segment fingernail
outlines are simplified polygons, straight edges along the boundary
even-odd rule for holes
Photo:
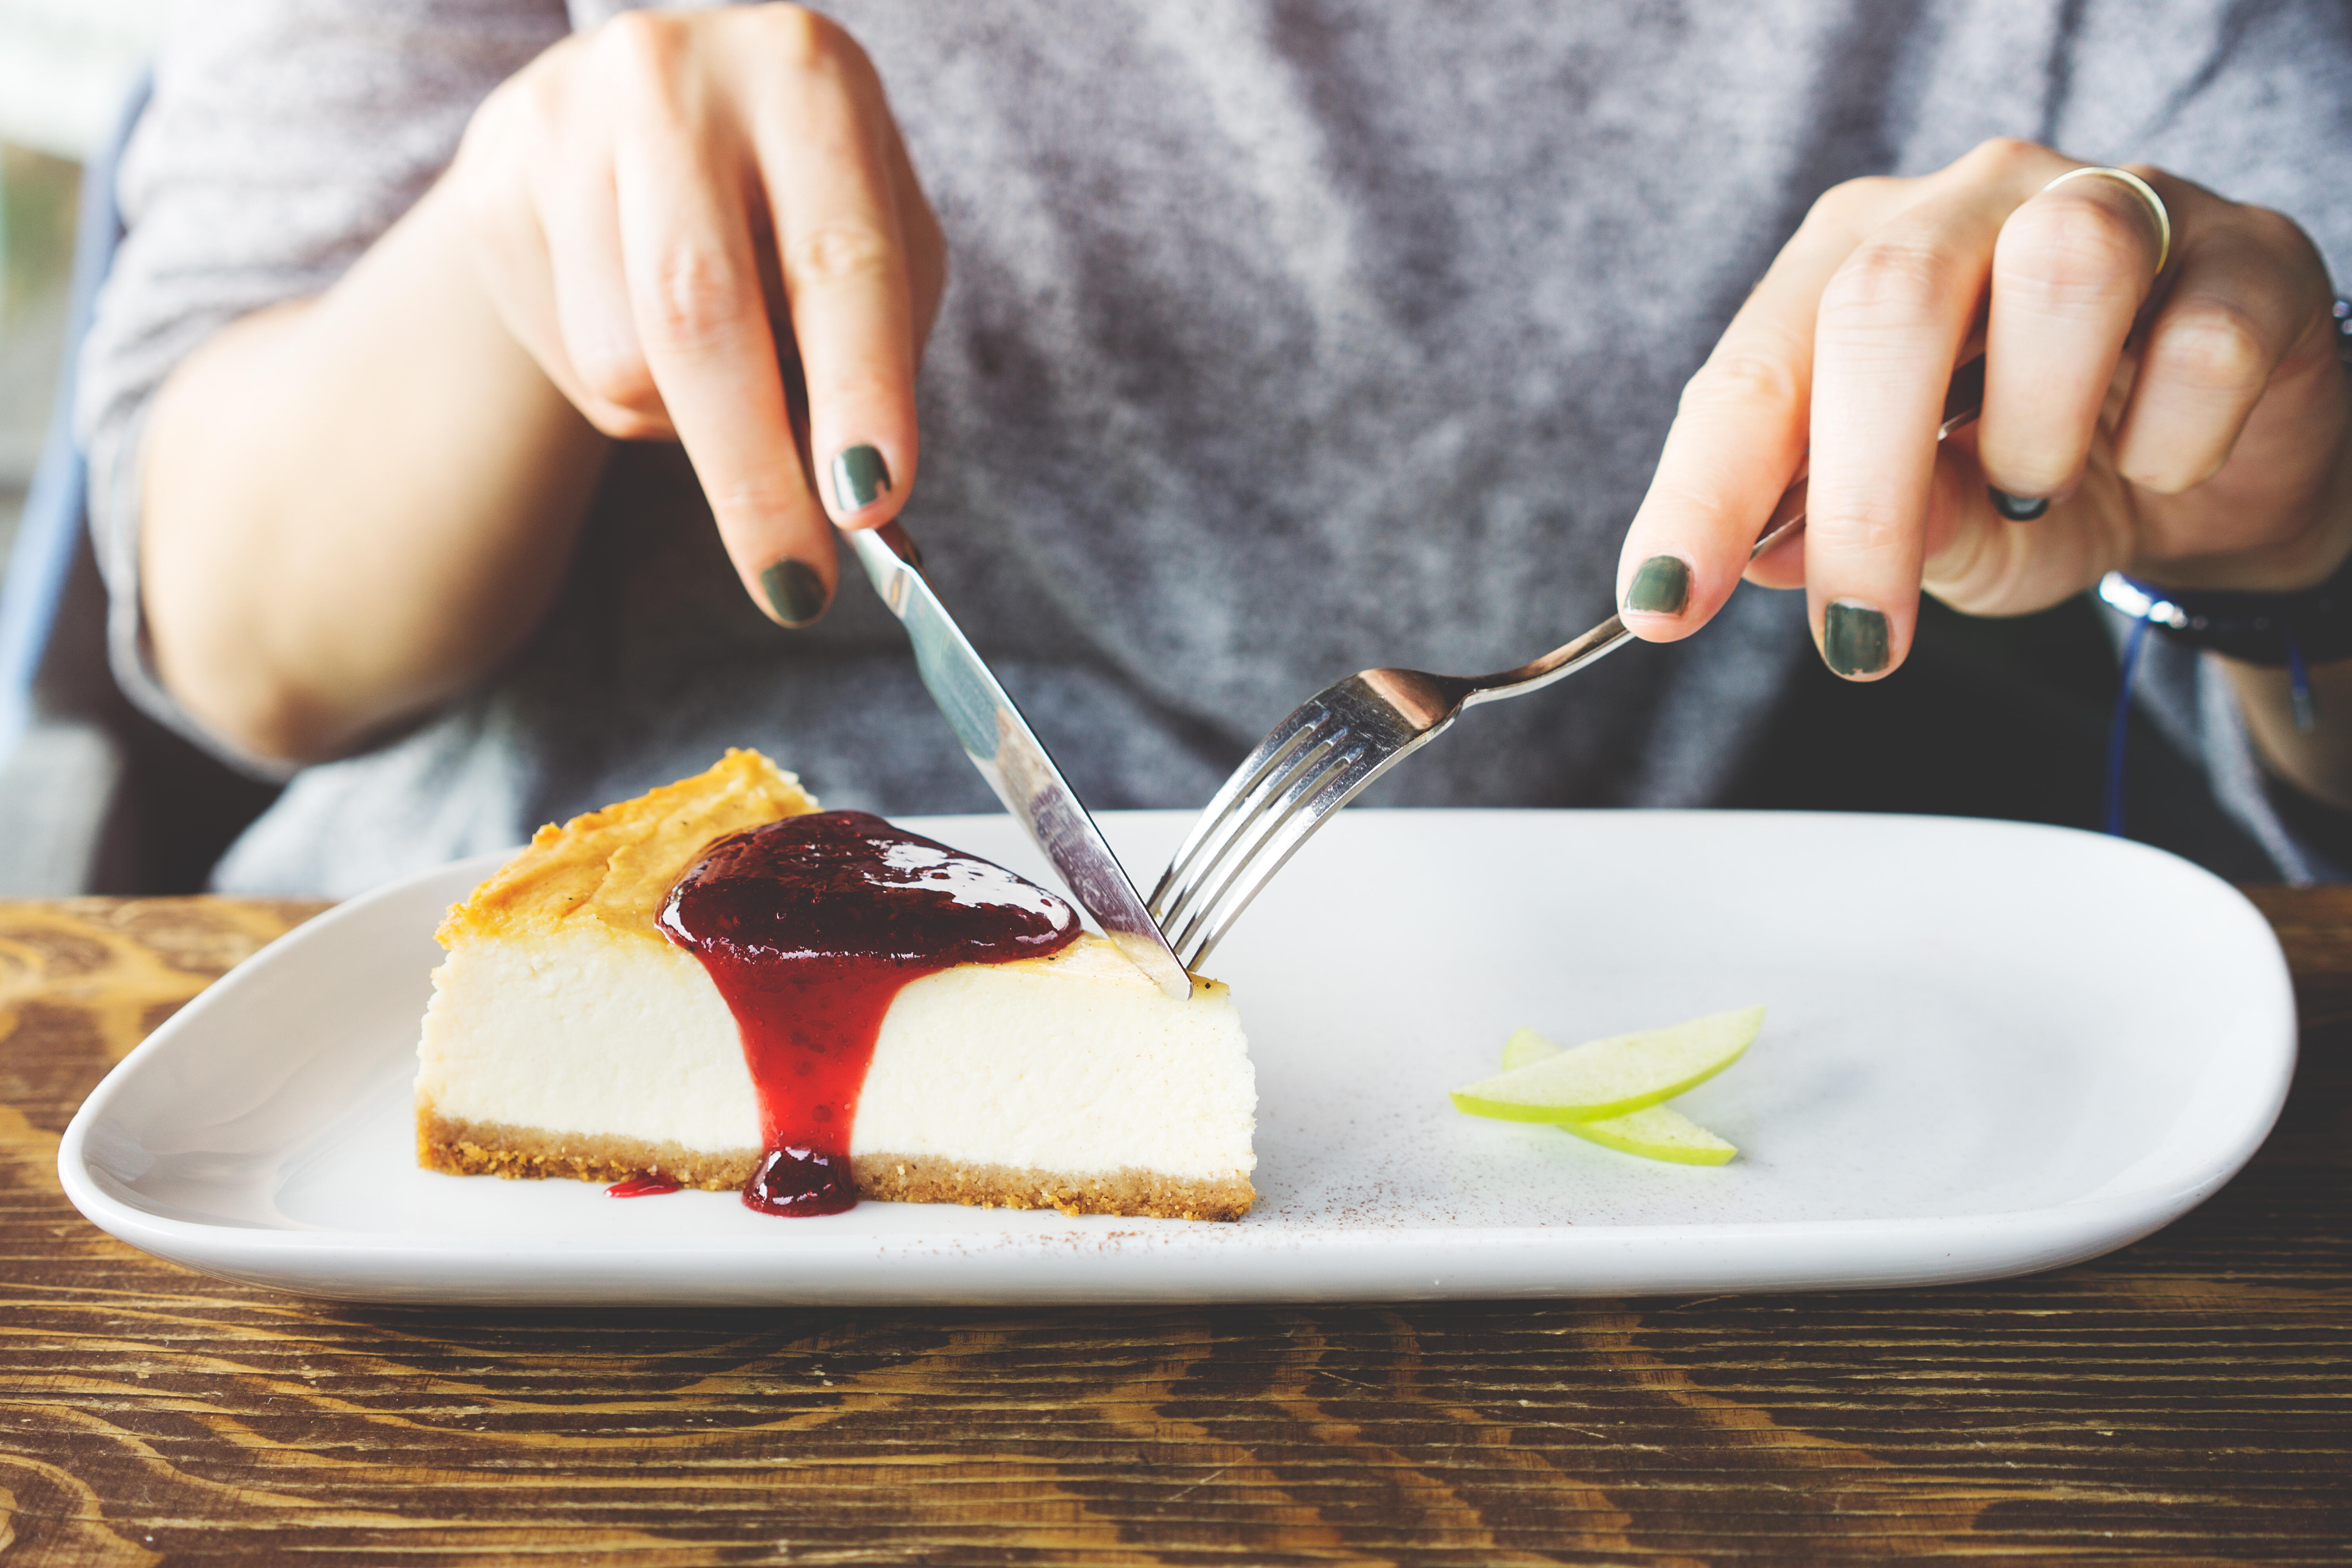
[[[1830,669],[1842,676],[1874,674],[1887,666],[1890,655],[1890,636],[1887,619],[1882,612],[1856,604],[1838,601],[1827,606],[1823,621],[1822,655]]]
[[[1996,487],[1988,486],[1988,495],[1996,510],[2010,521],[2027,521],[2039,518],[2046,511],[2050,503],[2047,498],[2024,498],[2014,496]]]
[[[1637,570],[1626,594],[1625,608],[1638,612],[1680,615],[1689,601],[1691,576],[1689,566],[1678,557],[1664,554],[1649,557]]]
[[[828,596],[822,576],[807,563],[788,558],[772,564],[762,573],[761,580],[764,593],[777,617],[789,626],[801,626],[817,619],[826,607]]]
[[[844,450],[835,458],[832,468],[837,507],[844,517],[860,511],[891,489],[890,476],[882,454],[874,446],[862,444]]]

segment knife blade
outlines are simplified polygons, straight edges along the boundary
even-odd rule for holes
[[[896,521],[876,529],[845,531],[846,540],[878,595],[908,632],[921,679],[981,774],[1046,858],[1069,891],[1118,950],[1173,998],[1189,997],[1192,982],[1097,826],[1017,708],[940,600],[921,571],[919,552]]]

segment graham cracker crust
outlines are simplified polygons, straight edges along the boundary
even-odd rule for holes
[[[511,1179],[568,1178],[610,1184],[640,1174],[657,1173],[684,1185],[711,1190],[739,1189],[750,1179],[760,1159],[760,1151],[748,1149],[716,1152],[694,1150],[671,1142],[652,1142],[614,1136],[580,1136],[501,1123],[465,1121],[443,1118],[428,1107],[418,1107],[418,1163],[425,1168],[457,1175],[493,1175]]]
[[[1244,1175],[1209,1180],[1175,1177],[1134,1168],[1083,1175],[884,1153],[855,1157],[851,1173],[862,1197],[873,1200],[1026,1209],[1053,1207],[1066,1215],[1094,1214],[1209,1221],[1237,1221],[1255,1203],[1254,1186]],[[687,1186],[713,1190],[739,1189],[750,1179],[761,1157],[758,1150],[709,1152],[611,1136],[588,1137],[525,1127],[445,1119],[428,1107],[418,1108],[419,1165],[446,1173],[522,1179],[568,1178],[609,1184],[645,1173],[658,1173]]]
[[[960,1204],[974,1206],[1026,1209],[1054,1207],[1067,1215],[1095,1214],[1193,1220],[1234,1221],[1246,1214],[1255,1199],[1252,1184],[1243,1175],[1219,1180],[1176,1177],[1133,1168],[1081,1176],[993,1164],[969,1164],[929,1157],[882,1154],[855,1157],[852,1173],[862,1196],[886,1201]]]

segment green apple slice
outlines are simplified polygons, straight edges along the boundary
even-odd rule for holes
[[[1544,1058],[1559,1055],[1564,1049],[1530,1027],[1521,1027],[1511,1035],[1505,1044],[1500,1065],[1506,1073]]]
[[[1638,1156],[1669,1162],[1706,1165],[1722,1165],[1737,1155],[1737,1148],[1666,1105],[1656,1105],[1619,1116],[1559,1124],[1562,1130],[1591,1142]],[[1528,1027],[1517,1030],[1505,1044],[1501,1064],[1506,1072],[1561,1054],[1564,1049]]]
[[[1738,1058],[1759,1031],[1765,1010],[1759,1006],[1699,1018],[1671,1026],[1597,1040],[1533,1060],[1452,1093],[1454,1104],[1467,1114],[1515,1121],[1564,1123],[1615,1117],[1659,1104],[1715,1076]]]
[[[1631,1154],[1655,1160],[1697,1165],[1721,1165],[1738,1155],[1737,1148],[1670,1107],[1659,1104],[1617,1117],[1559,1123],[1562,1131],[1595,1143]]]

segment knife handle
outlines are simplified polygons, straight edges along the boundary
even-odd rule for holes
[[[908,612],[909,577],[924,581],[919,550],[895,520],[876,528],[841,531],[844,545],[855,556],[879,596],[893,615],[903,621]]]
[[[851,531],[869,532],[887,546],[894,554],[918,572],[922,571],[921,552],[896,518],[870,530]]]

